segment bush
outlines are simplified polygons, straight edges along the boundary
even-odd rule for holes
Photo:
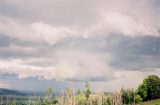
[[[133,98],[135,98],[135,102],[137,103],[141,103],[143,100],[140,95],[137,95]]]

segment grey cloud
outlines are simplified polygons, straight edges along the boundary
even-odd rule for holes
[[[124,69],[145,71],[148,70],[154,70],[155,68],[159,68],[160,49],[159,45],[160,45],[159,41],[160,39],[159,37],[141,37],[129,38],[131,37],[124,38],[121,36],[123,38],[118,39],[116,38],[111,41],[116,41],[112,46],[111,44],[111,49],[106,49],[110,52],[111,50],[111,54],[112,58],[110,64],[114,67]]]
[[[33,0],[28,2],[27,0],[21,1],[15,1],[11,2],[8,0],[6,1],[1,2],[1,6],[0,11],[2,15],[5,15],[10,17],[21,18],[29,22],[39,21],[43,21],[47,23],[51,23],[55,25],[65,25],[69,26],[75,24],[77,24],[83,26],[91,24],[94,22],[94,17],[97,17],[97,13],[95,13],[95,4],[93,0],[89,6],[88,3],[92,1],[84,1],[66,0],[68,1],[62,0],[59,1],[55,0],[49,0],[45,1],[43,0],[39,0],[38,2]],[[90,20],[87,19],[90,18]]]
[[[17,45],[11,44],[9,47],[1,48],[2,50],[0,51],[2,60],[1,58],[1,65],[0,64],[1,70],[0,68],[1,73],[6,73],[17,74],[19,78],[33,77],[37,77],[47,79],[59,79],[83,81],[86,80],[92,80],[96,81],[96,77],[99,80],[105,79],[107,80],[112,78],[112,73],[110,72],[110,76],[108,72],[111,71],[108,68],[104,60],[103,55],[99,55],[98,52],[90,52],[90,47],[86,48],[82,46],[78,48],[77,45],[80,46],[80,42],[81,43],[87,44],[87,41],[84,39],[78,39],[70,38],[63,42],[65,43],[60,42],[51,46],[50,45],[41,47],[35,46],[31,47],[24,47],[24,45]],[[43,70],[43,74],[39,74],[39,70],[40,71]],[[93,69],[92,64],[96,64],[96,65]],[[93,72],[89,75],[90,70]],[[13,70],[9,69],[13,67]],[[63,75],[64,72],[67,75]],[[90,61],[94,60],[94,62]],[[78,42],[77,44],[75,43]]]
[[[29,41],[25,41],[14,38],[12,38],[6,35],[0,35],[0,58],[5,60],[6,59],[25,59],[35,57],[39,57],[43,55],[45,56],[46,57],[45,55],[47,55],[46,53],[48,53],[51,46],[45,42],[41,41],[42,42],[36,41],[37,42]],[[39,53],[40,52],[42,53]],[[48,55],[49,56],[49,53]]]
[[[24,43],[19,41],[19,42],[14,43],[14,41],[9,43],[14,45],[21,46],[17,49],[16,47],[11,49],[9,46],[4,49],[4,47],[2,47],[0,52],[1,54],[1,58],[6,59],[16,59],[29,59],[24,62],[28,65],[33,65],[42,67],[49,66],[55,66],[58,58],[57,56],[57,52],[61,53],[64,51],[70,51],[74,50],[83,51],[81,52],[86,51],[90,53],[96,53],[101,54],[106,61],[106,65],[107,67],[107,62],[109,62],[109,66],[112,68],[128,70],[138,70],[142,71],[149,70],[154,70],[155,68],[159,68],[160,48],[159,46],[160,42],[160,38],[158,37],[147,36],[145,37],[128,37],[126,36],[114,34],[106,37],[100,37],[88,39],[85,39],[80,37],[74,38],[75,37],[66,38],[63,40],[53,45],[39,43],[33,42],[35,43],[26,42]],[[31,49],[25,49],[25,47],[29,47]],[[110,58],[109,60],[107,56],[111,57]],[[38,57],[42,58],[43,59],[38,59]]]
[[[105,55],[109,55],[111,58],[109,61],[111,67],[119,69],[137,70],[143,71],[150,70],[154,70],[155,68],[159,68],[160,49],[159,44],[160,46],[160,37],[146,36],[133,37],[129,37],[121,35],[118,35],[114,34],[116,35],[111,35],[107,37],[100,37],[91,39],[75,38],[68,39],[62,42],[57,43],[58,46],[59,44],[59,48],[66,48],[70,49],[71,48],[75,49],[76,47],[79,49],[87,49],[93,52],[98,52]],[[107,60],[107,58],[103,57]]]
[[[0,12],[1,14],[0,19],[0,23],[4,25],[0,29],[4,34],[9,34],[10,36],[25,40],[30,40],[35,41],[36,39],[40,41],[45,40],[50,44],[54,44],[66,37],[75,37],[79,36],[89,38],[109,35],[113,33],[121,34],[127,36],[132,36],[132,37],[141,35],[148,36],[158,36],[160,35],[158,31],[160,28],[159,24],[159,20],[160,14],[159,16],[158,12],[160,8],[156,5],[159,3],[158,0],[141,0],[143,1],[135,0],[123,0],[119,1],[113,0],[104,0],[100,1],[96,0],[80,0],[82,1],[74,0],[45,0],[47,1],[41,0],[37,1],[31,0],[32,1],[23,0],[25,1],[17,0],[2,0],[0,4]]]
[[[148,20],[150,21],[154,21],[154,25],[159,18],[159,14],[157,14],[160,8],[159,7],[159,1],[157,0],[140,0],[142,1],[136,0],[119,0],[121,1],[113,0],[100,0],[102,1],[94,0],[80,0],[82,1],[74,0],[44,0],[46,1],[42,0],[37,1],[33,0],[29,1],[25,0],[21,1],[22,0],[11,0],[13,1],[7,0],[2,0],[0,4],[0,12],[3,17],[3,15],[5,16],[17,18],[24,20],[26,21],[24,22],[35,22],[43,21],[44,23],[48,23],[57,26],[61,25],[62,26],[70,26],[75,25],[80,30],[85,30],[99,21],[100,13],[103,11],[109,12],[111,11],[115,11],[123,14],[129,14],[129,16],[132,16],[136,18],[144,18],[145,16],[150,19]]]
[[[160,39],[158,31],[159,29],[159,19],[160,15],[158,13],[160,9],[158,0],[141,0],[143,1],[135,0],[123,0],[119,1],[113,0],[105,0],[101,1],[95,0],[80,0],[82,1],[74,0],[41,0],[37,1],[31,0],[32,1],[24,0],[2,0],[0,3],[0,30],[3,35],[0,36],[0,62],[5,65],[1,65],[1,72],[5,74],[8,72],[15,73],[22,78],[31,78],[55,79],[59,79],[77,81],[82,81],[86,80],[97,81],[110,80],[115,78],[114,73],[120,70],[132,71],[133,70],[140,71],[153,70],[159,68],[160,48]],[[8,65],[14,66],[15,70],[10,70]],[[18,70],[20,70],[24,72],[17,72]],[[31,70],[31,74],[27,72]],[[39,73],[40,70],[43,73]],[[66,73],[66,75],[62,74]]]
[[[10,40],[12,39],[4,35],[0,35],[0,47],[5,47],[9,46],[12,41]]]

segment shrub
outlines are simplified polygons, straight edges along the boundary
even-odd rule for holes
[[[137,103],[141,103],[143,100],[140,95],[137,95],[133,98],[135,98],[135,102]]]

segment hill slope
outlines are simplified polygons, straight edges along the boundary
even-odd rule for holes
[[[0,95],[24,95],[26,94],[13,90],[12,90],[0,88]]]
[[[23,96],[36,96],[34,95],[40,96],[44,96],[45,94],[45,92],[41,91],[31,91],[17,90],[12,90],[8,89],[0,88],[0,95],[10,95]]]
[[[160,99],[156,99],[158,100],[154,100],[146,102],[141,103],[140,105],[160,105]]]

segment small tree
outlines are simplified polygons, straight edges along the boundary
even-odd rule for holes
[[[87,100],[84,93],[79,90],[77,92],[76,101],[76,105],[86,105],[86,100]]]
[[[85,82],[85,91],[84,92],[87,99],[88,99],[91,93],[91,91],[90,86],[88,82]]]
[[[142,84],[139,86],[138,91],[137,93],[142,97],[144,101],[147,100],[157,99],[160,98],[160,78],[158,76],[154,75],[151,75],[149,76],[145,79],[144,79]]]
[[[124,105],[125,104],[130,104],[134,102],[134,97],[135,93],[133,89],[121,89],[122,97]]]
[[[50,86],[47,90],[47,95],[46,95],[49,102],[51,103],[52,102],[53,92],[52,88]]]
[[[44,96],[42,101],[42,105],[51,105],[56,104],[57,100],[56,100],[54,96],[53,98],[53,92],[52,88],[48,87],[50,88],[47,89],[46,96]]]

